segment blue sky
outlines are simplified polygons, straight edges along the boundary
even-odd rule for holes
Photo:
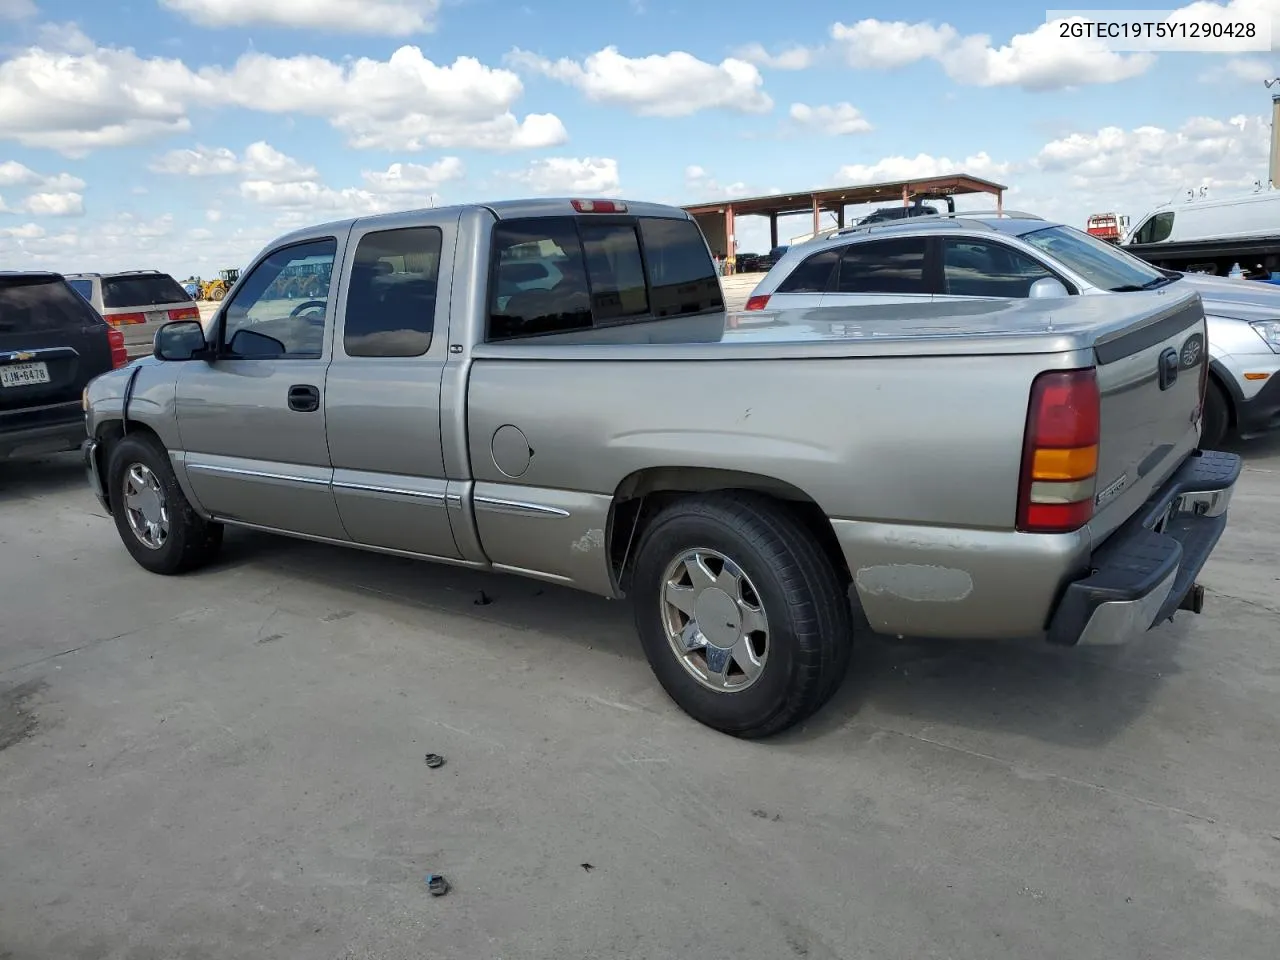
[[[295,226],[358,213],[541,193],[602,194],[685,203],[742,195],[964,170],[1012,186],[1007,205],[1082,224],[1087,213],[1114,209],[1135,217],[1187,187],[1208,184],[1215,193],[1239,192],[1266,178],[1270,97],[1261,80],[1280,73],[1271,51],[1126,52],[1058,39],[1030,3],[971,9],[937,3],[734,2],[677,4],[660,0],[217,0],[0,0],[0,266],[68,271],[152,266],[182,276],[241,265],[274,236]],[[1195,3],[1190,15],[1272,23],[1280,0]],[[737,230],[742,250],[768,245],[764,221],[744,217]],[[784,237],[809,229],[801,218],[780,228]]]

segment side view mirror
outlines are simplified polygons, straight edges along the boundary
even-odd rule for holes
[[[228,345],[228,349],[234,357],[244,359],[272,359],[284,356],[287,352],[286,344],[275,338],[247,329],[237,331]]]
[[[203,355],[207,348],[204,329],[199,321],[183,320],[166,323],[156,331],[153,342],[153,355],[158,359],[166,361],[188,361]]]
[[[1045,277],[1034,282],[1031,286],[1028,294],[1029,298],[1037,299],[1069,297],[1068,289],[1058,280],[1050,277]]]

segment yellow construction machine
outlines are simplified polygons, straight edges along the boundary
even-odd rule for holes
[[[201,299],[216,301],[221,301],[237,280],[239,275],[239,270],[234,268],[220,270],[220,276],[216,279],[205,282],[201,291]]]

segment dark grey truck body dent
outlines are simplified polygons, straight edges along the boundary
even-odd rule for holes
[[[1193,364],[1165,391],[1154,386],[1162,356],[1205,336],[1199,294],[1178,282],[1156,291],[1115,297],[895,305],[844,310],[756,312],[729,324],[723,311],[496,342],[485,340],[492,230],[499,221],[571,213],[567,201],[531,201],[396,214],[307,229],[271,247],[331,236],[339,244],[323,354],[311,376],[323,378],[331,460],[308,460],[307,440],[288,433],[289,414],[254,424],[221,388],[188,398],[182,391],[210,363],[140,361],[129,404],[130,429],[151,430],[168,450],[181,487],[197,511],[218,521],[480,569],[509,571],[611,597],[626,596],[633,549],[652,510],[678,494],[751,489],[785,504],[816,537],[876,631],[955,638],[1036,637],[1068,642],[1122,642],[1163,614],[1216,540],[1239,464],[1231,455],[1214,459],[1215,472],[1198,471],[1198,366]],[[1103,413],[1095,516],[1085,528],[1067,534],[1030,534],[1014,529],[1029,395],[1038,373],[1088,367],[1097,367]],[[341,333],[350,250],[366,232],[428,223],[444,229],[434,342],[424,358],[373,364],[343,355]],[[1165,502],[1194,511],[1139,539],[1154,544],[1155,586],[1138,596],[1133,583],[1092,586],[1109,545],[1136,520]],[[102,447],[120,434],[126,376],[106,376],[90,387],[88,462],[101,497]],[[670,207],[631,203],[631,216],[683,217]],[[200,449],[190,428],[224,448],[235,441],[237,459]],[[394,456],[386,447],[397,439],[430,448]],[[439,424],[438,434],[416,427],[425,417]],[[244,442],[235,432],[259,431],[259,439]]]

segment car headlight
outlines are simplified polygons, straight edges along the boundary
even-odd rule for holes
[[[89,408],[88,391],[88,385],[82,389],[81,401],[82,411],[87,413]]]
[[[1249,324],[1267,344],[1273,352],[1280,353],[1280,320],[1266,320],[1264,321],[1254,321]]]

